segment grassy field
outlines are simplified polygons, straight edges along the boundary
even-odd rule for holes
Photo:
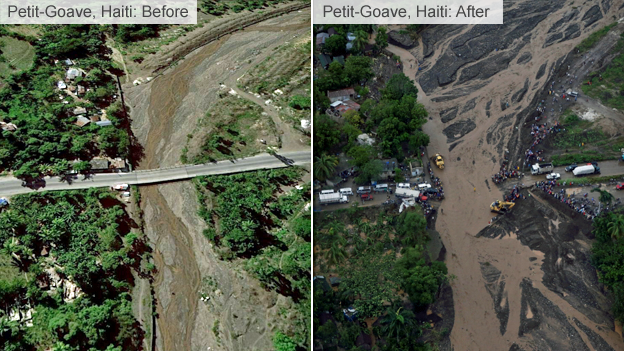
[[[612,53],[617,55],[609,65],[601,72],[593,72],[591,75],[591,85],[584,84],[582,87],[583,92],[589,96],[598,99],[607,106],[618,109],[624,110],[624,32],[621,38]]]
[[[593,33],[585,39],[576,47],[581,53],[585,52],[589,50],[615,26],[617,25],[617,21]]]
[[[34,48],[27,42],[10,37],[3,36],[5,37],[0,37],[0,51],[1,55],[0,64],[0,78],[7,78],[10,74],[30,68],[32,66],[35,54]]]
[[[205,117],[199,121],[198,125],[194,132],[188,135],[187,142],[182,154],[181,160],[185,163],[200,163],[217,160],[244,157],[264,151],[269,147],[279,147],[276,129],[270,117],[264,113],[261,107],[248,100],[227,93],[226,95],[210,108]],[[261,139],[265,140],[266,144],[260,143]]]
[[[552,155],[552,161],[555,166],[567,165],[573,163],[610,160],[619,158],[621,154],[619,150],[624,147],[624,136],[609,137],[591,121],[583,120],[574,114],[569,113],[564,119],[565,132],[558,133],[554,138],[554,146],[561,151]]]

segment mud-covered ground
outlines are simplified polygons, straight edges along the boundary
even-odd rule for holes
[[[156,350],[271,350],[273,329],[281,323],[280,310],[290,308],[288,299],[276,293],[266,291],[240,268],[229,262],[219,260],[203,233],[205,224],[198,215],[197,195],[191,181],[141,187],[142,206],[145,216],[145,229],[154,249],[154,262],[157,268],[154,284],[157,306]],[[208,35],[200,47],[148,83],[137,86],[125,85],[126,103],[131,107],[132,129],[143,148],[139,168],[167,167],[180,163],[180,158],[188,133],[194,130],[197,122],[217,98],[221,83],[236,89],[236,79],[260,62],[280,44],[309,33],[310,8],[289,13],[212,41]],[[284,142],[293,148],[309,149],[287,125],[276,119],[276,125]],[[178,45],[180,52],[165,52],[178,58],[181,51],[186,56],[189,43],[170,44],[171,51]],[[277,113],[270,107],[262,106],[269,117],[278,118]],[[145,69],[161,67],[151,61],[146,63]],[[203,292],[211,298],[207,301],[200,301]],[[201,40],[201,36],[190,35],[193,41]],[[247,99],[260,105],[252,97]]]
[[[491,26],[428,26],[415,42],[394,37],[388,49],[404,61],[403,72],[414,79],[419,91],[419,101],[425,105],[432,118],[423,128],[431,137],[428,153],[445,153],[446,167],[438,175],[444,183],[446,198],[441,207],[444,213],[438,216],[435,224],[447,250],[446,261],[450,273],[457,277],[451,284],[453,289],[454,319],[450,339],[453,350],[624,350],[621,328],[611,320],[609,295],[597,284],[595,269],[589,265],[590,223],[574,212],[570,214],[537,195],[516,205],[511,214],[487,227],[493,215],[489,209],[491,202],[503,198],[503,191],[487,182],[499,169],[507,148],[512,164],[522,159],[531,139],[526,123],[543,98],[539,95],[551,80],[582,63],[583,56],[575,56],[574,47],[591,33],[624,16],[624,4],[622,0],[593,2],[525,0],[505,3],[504,24]],[[599,50],[590,50],[597,65],[585,69],[595,71],[603,62]],[[558,118],[554,112],[549,118]]]

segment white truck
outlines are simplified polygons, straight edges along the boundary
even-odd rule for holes
[[[419,198],[420,194],[420,191],[416,190],[401,188],[397,188],[395,192],[396,197],[403,198],[408,198],[412,197],[415,198]]]
[[[531,174],[533,175],[537,175],[541,174],[550,173],[552,172],[554,168],[552,164],[551,163],[547,163],[539,164],[537,163],[531,166]]]
[[[128,190],[129,186],[128,184],[116,184],[112,186],[111,185],[111,190],[115,190],[124,191]]]
[[[579,166],[577,167],[573,170],[573,174],[578,177],[587,175],[596,174],[600,174],[600,168],[591,164],[587,164],[589,165]]]
[[[354,195],[352,189],[353,188],[341,188],[340,190],[339,188],[339,193],[343,195],[349,196]]]
[[[319,193],[319,201],[321,205],[324,205],[338,203],[348,203],[349,201],[347,196],[339,193]]]
[[[372,190],[370,186],[362,186],[357,188],[357,194],[363,194],[372,192]]]

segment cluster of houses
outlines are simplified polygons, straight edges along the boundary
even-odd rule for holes
[[[353,88],[346,88],[344,89],[329,91],[328,90],[327,95],[330,101],[330,108],[326,112],[329,116],[341,117],[346,112],[352,110],[359,111],[360,105],[352,100],[358,96]]]
[[[321,53],[314,56],[320,64],[326,70],[332,62],[336,61],[344,65],[345,61],[345,57],[341,55],[342,56],[331,56],[326,54]],[[324,45],[327,39],[335,35],[339,35],[333,27],[327,29],[327,31],[322,31],[316,34],[316,39],[315,43],[317,48],[320,50]],[[347,33],[346,37],[347,41],[345,48],[348,53],[353,47],[353,43],[356,39],[356,36],[352,33]],[[373,44],[366,44],[362,51],[365,54],[373,52]]]
[[[61,62],[67,67],[64,80],[59,80],[57,83],[57,89],[72,97],[75,101],[82,102],[89,102],[80,98],[90,90],[82,85],[76,83],[76,78],[85,76],[86,72],[80,68],[72,67],[74,64],[73,60],[67,59]],[[102,110],[96,113],[88,112],[86,108],[80,106],[73,109],[72,113],[76,116],[76,120],[74,124],[80,127],[83,127],[90,123],[94,123],[100,127],[112,125],[112,122],[107,118],[106,111]],[[63,101],[64,105],[70,103],[64,95],[59,95],[59,99]],[[59,64],[59,60],[55,60],[55,64]]]

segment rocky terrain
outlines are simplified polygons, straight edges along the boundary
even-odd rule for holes
[[[569,69],[580,77],[608,62],[603,53],[617,40],[617,36],[607,37],[586,55],[597,64],[582,68],[583,55],[576,54],[574,47],[593,32],[624,17],[624,1],[526,1],[505,1],[505,24],[489,26],[444,25],[427,27],[415,41],[399,36],[402,26],[391,26],[389,51],[401,57],[404,72],[414,80],[419,90],[419,99],[429,111],[431,118],[424,128],[431,137],[428,153],[441,152],[447,161],[445,170],[438,173],[444,184],[446,198],[435,224],[447,250],[446,261],[450,273],[457,277],[453,282],[454,322],[447,350],[624,350],[621,326],[614,322],[610,310],[609,294],[600,285],[589,259],[592,224],[537,194],[518,204],[511,213],[488,226],[493,215],[489,210],[490,202],[503,197],[503,191],[487,182],[493,173],[497,173],[506,154],[515,163],[523,155],[531,138],[526,124],[542,99],[547,82],[564,77]]]

